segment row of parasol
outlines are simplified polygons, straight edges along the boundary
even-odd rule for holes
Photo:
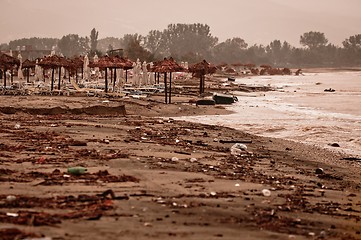
[[[77,75],[77,71],[84,66],[85,57],[66,58],[61,56],[54,55],[50,56],[46,56],[36,61],[25,60],[24,62],[20,63],[19,59],[1,53],[0,58],[0,68],[5,72],[9,69],[15,68],[20,66],[24,69],[35,68],[36,64],[40,66],[44,69],[52,69],[51,92],[54,88],[54,70],[59,69],[58,73],[59,73],[58,89],[60,90],[61,69],[62,67],[69,72],[69,78],[71,74]],[[164,74],[165,98],[165,103],[171,103],[172,75],[173,72],[191,72],[196,77],[200,78],[200,93],[204,93],[204,83],[205,75],[215,73],[217,69],[214,65],[210,64],[204,60],[201,62],[193,65],[186,69],[179,64],[172,58],[164,58],[163,60],[155,62],[153,64],[149,71],[157,73]],[[111,70],[122,69],[126,71],[126,82],[128,76],[127,71],[135,66],[134,62],[126,58],[118,56],[104,56],[95,59],[87,64],[91,68],[98,68],[105,71],[105,91],[108,92],[108,84],[107,69],[113,69]],[[116,71],[114,71],[114,79],[113,83],[115,84],[116,76]],[[4,86],[6,86],[6,74],[4,74]],[[169,85],[167,77],[169,74]],[[27,75],[28,79],[29,75]]]

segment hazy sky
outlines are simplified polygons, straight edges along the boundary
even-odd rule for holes
[[[288,41],[292,46],[299,46],[300,35],[309,31],[319,31],[324,33],[331,43],[341,46],[342,41],[351,36],[361,33],[361,0],[223,0],[96,0],[0,0],[0,43],[6,43],[15,39],[33,37],[53,37],[60,38],[65,35],[74,33],[83,36],[89,36],[92,27],[99,31],[99,39],[110,36],[115,37],[121,37],[125,34],[131,34],[138,33],[145,36],[151,30],[163,30],[171,23],[184,23],[189,24],[196,23],[209,24],[212,35],[218,37],[220,41],[235,37],[241,37],[250,45],[257,43],[267,45],[274,40]]]

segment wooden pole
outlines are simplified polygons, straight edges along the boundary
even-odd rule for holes
[[[128,69],[126,69],[126,84],[128,80]]]
[[[31,68],[27,68],[27,83],[29,83],[30,69]]]
[[[169,104],[171,104],[171,100],[172,88],[172,72],[170,72],[169,87]]]
[[[108,90],[108,85],[107,72],[107,68],[105,68],[105,91],[107,94]]]
[[[11,84],[13,84],[13,74],[14,76],[13,72],[13,68],[11,68]]]
[[[54,87],[54,68],[52,68],[52,73],[51,86],[51,91],[53,91]]]
[[[165,91],[165,102],[167,105],[168,101],[167,91],[168,93],[167,85],[167,74],[165,71],[164,75],[164,79]]]
[[[58,78],[59,76],[58,85],[58,90],[60,90],[61,84],[61,67],[59,67],[59,71]]]
[[[114,68],[114,75],[113,88],[113,93],[115,90],[115,86],[117,74],[116,72],[116,68]]]
[[[6,72],[7,70],[5,66],[4,71],[4,89],[6,86]]]

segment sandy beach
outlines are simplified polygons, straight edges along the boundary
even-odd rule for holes
[[[289,78],[279,86],[271,86],[275,80],[270,77],[263,79],[255,77],[236,79],[246,85],[228,87],[227,91],[238,92],[239,101],[231,106],[225,105],[199,106],[194,103],[195,96],[175,93],[172,104],[164,104],[160,95],[144,99],[65,96],[0,96],[1,137],[0,152],[0,239],[247,239],[361,239],[360,225],[361,215],[361,165],[356,146],[360,146],[360,109],[355,105],[343,104],[342,95],[359,99],[359,83],[350,88],[354,93],[333,82],[322,82],[331,77],[322,73],[316,82],[306,74],[292,80],[298,83],[292,86]],[[328,109],[329,93],[323,92],[324,88],[336,88],[335,101],[340,104]],[[219,79],[207,80],[206,93],[225,85],[216,86]],[[327,128],[318,137],[324,141],[316,143],[314,131],[322,126]],[[320,116],[320,112],[328,112],[342,115]],[[322,92],[317,101],[312,99],[316,92]],[[344,133],[334,137],[335,127]],[[231,147],[238,143],[238,147],[232,155]],[[300,125],[304,130],[303,138],[298,130]],[[84,172],[71,172],[76,167]],[[326,118],[330,126],[323,126]],[[338,72],[337,77],[348,76]],[[317,110],[317,116],[308,113]],[[347,135],[350,145],[345,145]],[[337,142],[340,147],[330,145]],[[197,81],[192,87],[197,88]]]

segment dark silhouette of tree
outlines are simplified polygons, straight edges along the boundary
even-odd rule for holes
[[[123,48],[125,46],[122,46],[122,39],[114,37],[105,37],[107,38],[100,39],[98,40],[97,49],[102,52],[105,53],[110,50],[117,49],[119,48]],[[109,46],[112,46],[112,48],[110,49]]]
[[[91,55],[95,55],[93,54],[95,53],[97,49],[98,39],[98,30],[97,32],[95,28],[94,27],[91,31],[90,38],[90,47]]]
[[[328,38],[327,40],[324,34],[325,33],[310,31],[311,32],[304,33],[304,34],[300,36],[300,44],[304,46],[306,46],[310,49],[314,49],[318,47],[325,46],[328,42]]]
[[[214,62],[218,63],[225,62],[233,63],[245,60],[244,57],[244,51],[247,47],[248,45],[243,38],[235,37],[235,38],[229,39],[223,42],[216,45],[213,50]]]
[[[85,55],[89,50],[89,38],[87,37],[79,37],[79,35],[75,34],[71,34],[64,36],[59,40],[58,44],[58,48],[59,50],[64,56],[69,57],[80,55]]]
[[[148,33],[148,34],[144,39],[144,45],[156,58],[161,59],[165,56],[167,55],[166,50],[167,49],[165,40],[163,37],[163,32],[162,32],[158,30],[153,30]]]
[[[342,43],[344,48],[343,52],[342,57],[345,61],[346,62],[350,64],[360,64],[361,62],[361,34],[356,34],[358,35],[351,36],[343,41],[343,43]]]
[[[152,54],[155,58],[159,59],[170,56],[177,59],[187,61],[199,61],[199,59],[209,58],[211,55],[211,49],[217,44],[218,40],[217,38],[212,36],[208,25],[197,23],[199,24],[169,24],[166,30],[160,31],[156,30],[150,31],[148,35],[144,39],[144,45]]]
[[[266,50],[267,54],[272,66],[277,67],[281,67],[288,66],[290,63],[290,57],[292,53],[292,47],[288,42],[284,41],[282,44],[280,40],[273,40],[266,48]]]
[[[128,58],[134,61],[135,61],[139,58],[142,61],[151,61],[151,53],[143,47],[141,45],[142,40],[142,36],[137,34],[132,35],[128,34],[126,35],[125,35],[123,39],[125,46],[126,53]]]

